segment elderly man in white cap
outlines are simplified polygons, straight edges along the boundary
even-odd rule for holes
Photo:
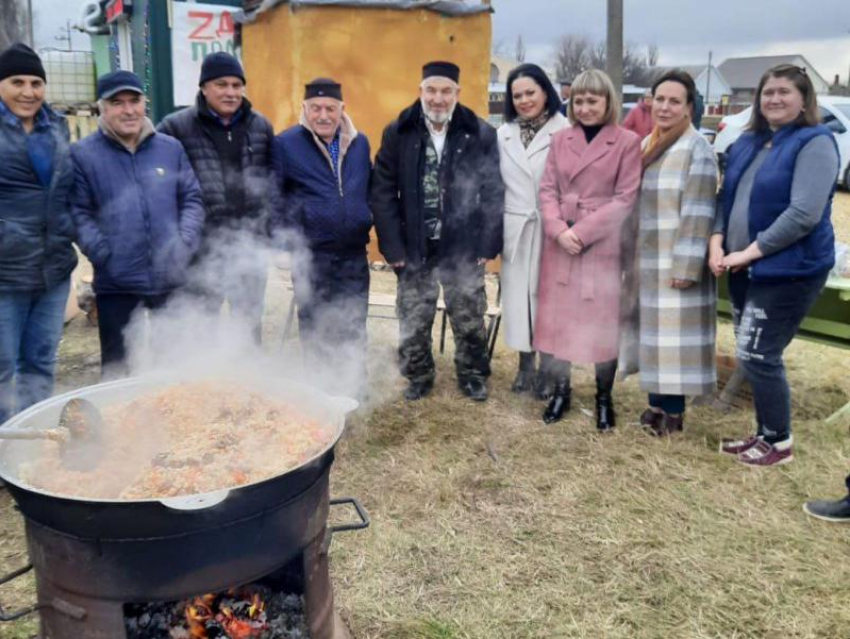
[[[475,401],[487,400],[486,379],[490,373],[484,317],[487,305],[484,284],[484,264],[501,253],[504,195],[495,130],[468,108],[458,103],[460,69],[451,62],[435,61],[424,65],[418,99],[385,129],[375,168],[370,197],[380,249],[397,274],[400,327],[399,355],[402,374],[409,380],[404,398],[413,401],[426,396],[432,389],[435,375],[431,333],[441,284],[456,345],[455,364],[460,391]]]
[[[331,78],[317,78],[305,86],[301,122],[275,137],[273,148],[273,162],[285,200],[285,224],[301,237],[309,250],[307,259],[296,260],[293,275],[301,341],[308,365],[319,383],[331,391],[364,398],[366,391],[366,323],[370,275],[366,249],[372,222],[368,199],[371,159],[368,139],[358,131],[345,111],[341,85]]]

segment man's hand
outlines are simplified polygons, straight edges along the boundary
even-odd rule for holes
[[[579,255],[583,249],[583,244],[576,234],[571,229],[567,229],[558,236],[557,240],[560,246],[566,250],[571,255]]]

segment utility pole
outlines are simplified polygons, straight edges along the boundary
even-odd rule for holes
[[[617,94],[622,97],[623,65],[623,0],[607,0],[607,49],[606,62],[607,72],[611,79]]]
[[[72,40],[71,21],[67,19],[65,28],[60,28],[60,35],[56,35],[54,39],[61,42],[63,41],[67,42],[67,47],[68,51],[72,51]]]
[[[34,33],[34,18],[33,13],[32,0],[27,0],[28,16],[28,34],[29,46],[35,50]]]
[[[712,61],[712,51],[709,51],[708,58],[707,74],[706,87],[706,95],[704,96],[705,104],[708,105],[710,101],[710,85],[711,81]]]

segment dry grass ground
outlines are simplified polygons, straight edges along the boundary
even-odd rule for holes
[[[545,427],[539,419],[542,404],[508,392],[516,357],[500,344],[495,355],[490,402],[477,405],[460,397],[454,386],[450,345],[438,361],[438,383],[433,396],[412,405],[395,399],[402,385],[393,372],[394,321],[374,320],[370,327],[375,392],[393,399],[356,419],[338,451],[331,488],[334,496],[358,496],[373,518],[368,531],[335,536],[331,554],[337,602],[358,639],[512,639],[516,638],[661,639],[841,639],[850,637],[850,529],[809,520],[799,508],[806,498],[841,495],[843,474],[850,469],[847,422],[826,426],[823,418],[850,399],[847,352],[799,340],[788,349],[787,362],[794,395],[795,463],[765,472],[742,467],[716,453],[719,438],[751,431],[751,410],[721,416],[707,408],[689,409],[685,434],[662,442],[645,436],[634,423],[644,401],[633,378],[616,388],[620,427],[615,435],[596,436],[591,417],[593,382],[588,368],[577,370],[573,409],[562,423]],[[77,319],[63,341],[60,380],[67,387],[96,380],[96,332]],[[26,562],[19,518],[5,493],[0,496],[0,571]],[[267,337],[271,349],[279,346],[280,323],[287,293],[278,277],[271,282]],[[835,224],[843,241],[850,242],[850,194],[838,195]],[[0,588],[0,600],[6,605],[22,604],[33,596],[31,582]],[[0,638],[21,639],[35,634],[33,622],[0,626]],[[720,324],[720,351],[731,352],[731,326]],[[375,289],[392,290],[392,275],[376,272]]]

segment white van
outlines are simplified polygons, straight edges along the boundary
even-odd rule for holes
[[[850,191],[850,97],[828,96],[818,96],[819,115],[823,123],[832,131],[838,146],[840,157],[840,168],[838,176],[838,183]],[[749,107],[737,114],[724,117],[718,125],[718,131],[714,141],[714,149],[722,163],[723,156],[728,148],[742,133],[749,121],[753,107]]]

